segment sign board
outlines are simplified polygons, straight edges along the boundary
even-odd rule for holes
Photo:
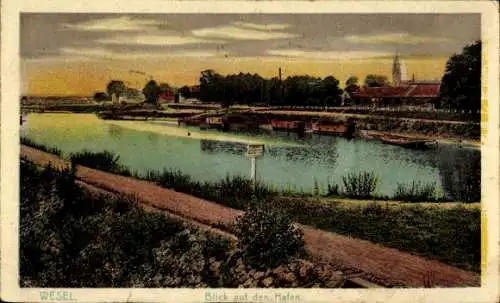
[[[252,157],[256,157],[261,156],[264,150],[264,145],[262,144],[249,144],[247,147],[247,156]]]

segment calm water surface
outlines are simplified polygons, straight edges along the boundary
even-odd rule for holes
[[[249,175],[250,161],[245,155],[246,147],[243,143],[226,141],[232,139],[241,141],[250,140],[263,141],[266,145],[265,154],[257,160],[257,173],[260,180],[278,187],[309,191],[313,190],[315,179],[324,191],[328,182],[342,184],[342,177],[350,172],[373,171],[379,176],[378,194],[393,195],[398,182],[406,183],[414,180],[435,184],[444,193],[450,197],[472,180],[479,178],[480,154],[478,150],[447,146],[425,151],[410,150],[373,141],[353,140],[328,136],[308,135],[300,138],[293,134],[280,133],[252,134],[220,133],[216,131],[200,131],[194,128],[181,128],[144,122],[128,123],[126,127],[112,121],[99,120],[94,114],[30,114],[24,135],[37,142],[57,147],[67,154],[85,149],[95,151],[109,150],[119,155],[121,163],[139,172],[169,168],[179,169],[199,180],[209,181],[223,178],[227,175]],[[215,136],[225,136],[217,141]],[[194,135],[187,136],[188,131]]]

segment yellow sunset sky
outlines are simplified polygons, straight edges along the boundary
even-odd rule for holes
[[[448,58],[468,44],[480,38],[480,15],[468,14],[242,14],[149,14],[30,14],[21,14],[21,94],[26,95],[69,95],[90,96],[99,91],[104,91],[110,80],[123,80],[128,86],[141,89],[149,79],[179,87],[198,84],[201,71],[211,69],[221,74],[256,73],[266,78],[277,76],[281,66],[283,78],[294,75],[333,76],[339,80],[342,87],[349,76],[357,76],[361,83],[367,74],[382,74],[391,79],[393,57],[397,52],[406,65],[408,79],[414,74],[417,80],[441,80]]]
[[[129,87],[142,88],[149,77],[130,73],[129,70],[139,68],[158,82],[164,82],[175,86],[190,85],[195,85],[199,83],[200,71],[207,69],[213,69],[222,74],[229,74],[242,72],[257,73],[264,77],[270,77],[277,76],[278,69],[281,65],[283,77],[296,74],[304,74],[323,77],[331,75],[338,79],[342,85],[348,77],[352,75],[357,76],[362,81],[367,74],[371,73],[385,75],[391,80],[392,63],[391,59],[343,61],[329,61],[285,60],[257,58],[214,59],[178,58],[177,59],[139,62],[133,61],[89,61],[58,63],[36,62],[23,62],[25,79],[24,84],[24,92],[29,95],[78,95],[87,96],[99,91],[104,91],[107,84],[111,79],[120,79],[127,83]],[[448,57],[405,59],[409,78],[413,73],[417,79],[425,80],[441,79]]]

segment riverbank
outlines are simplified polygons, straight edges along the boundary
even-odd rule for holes
[[[378,241],[388,240],[407,248],[429,249],[434,253],[441,253],[443,258],[468,257],[470,253],[462,252],[461,249],[480,250],[472,239],[477,239],[476,231],[468,232],[463,228],[477,227],[480,222],[478,211],[471,209],[429,210],[418,208],[396,211],[370,207],[363,209],[348,209],[319,206],[309,203],[304,204],[291,201],[275,201],[296,222],[313,226],[299,225],[303,230],[307,249],[315,256],[342,267],[354,268],[362,272],[362,276],[384,282],[388,285],[401,285],[409,287],[424,287],[425,277],[432,271],[433,287],[470,286],[479,286],[479,274],[458,269],[448,265],[354,238],[359,236],[360,231],[366,236],[377,236]],[[77,178],[98,187],[131,195],[150,205],[212,225],[224,226],[234,221],[241,211],[205,200],[157,186],[153,183],[120,176],[79,166],[76,173]],[[50,163],[57,168],[68,165],[58,157],[26,147],[21,147],[21,154],[42,165]],[[334,221],[337,230],[341,230],[345,227],[349,227],[348,235],[337,234],[326,229],[326,221]],[[455,242],[459,240],[467,245],[462,248]],[[435,244],[427,243],[426,239],[430,240]],[[471,222],[460,222],[464,220]]]
[[[311,121],[320,119],[326,122],[331,121],[345,121],[348,119],[352,119],[356,125],[356,131],[360,132],[365,131],[376,131],[413,136],[418,134],[418,136],[438,138],[444,142],[447,140],[460,143],[460,141],[480,141],[480,124],[476,122],[445,120],[435,120],[431,119],[384,116],[369,114],[358,114],[352,113],[330,112],[296,111],[274,110],[260,110],[245,113],[251,119],[265,119],[269,120],[273,119]]]
[[[440,137],[440,136],[425,135],[416,133],[402,133],[394,132],[374,131],[364,130],[360,132],[362,138],[370,139],[374,136],[391,136],[395,135],[401,137],[405,137],[409,139],[420,140],[428,140],[435,141],[439,144],[460,146],[480,150],[481,146],[480,140],[472,140],[453,138]]]

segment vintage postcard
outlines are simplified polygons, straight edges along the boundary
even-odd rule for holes
[[[95,1],[88,3],[5,1],[2,10],[2,142],[1,157],[2,247],[1,298],[10,302],[274,302],[495,302],[499,300],[498,285],[499,120],[498,91],[498,5],[491,2],[211,2],[129,2]]]

